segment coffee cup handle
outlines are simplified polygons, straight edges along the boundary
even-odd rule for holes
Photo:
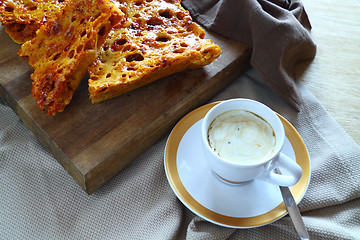
[[[296,184],[300,179],[302,175],[302,170],[300,166],[294,161],[283,153],[280,153],[280,154],[276,162],[276,163],[261,180],[280,186],[291,186]],[[290,173],[290,175],[286,175],[278,174],[273,171],[276,167],[280,167],[285,169],[286,170]]]

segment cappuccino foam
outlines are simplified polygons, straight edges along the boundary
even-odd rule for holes
[[[221,157],[229,161],[237,163],[250,163],[259,162],[268,158],[272,153],[275,147],[276,140],[274,131],[268,122],[259,116],[251,112],[243,110],[230,110],[216,117],[210,125],[208,131],[208,139],[210,147]]]

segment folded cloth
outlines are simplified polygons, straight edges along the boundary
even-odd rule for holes
[[[11,108],[0,102],[0,239],[223,239],[296,239],[297,235],[288,216],[266,226],[250,229],[237,230],[216,225],[196,216],[179,201],[167,181],[164,169],[164,152],[167,136],[147,150],[116,176],[101,188],[90,196],[86,194],[25,126]],[[311,239],[359,239],[360,225],[360,148],[328,114],[314,96],[298,81],[298,88],[303,97],[299,112],[297,112],[265,85],[261,81],[256,73],[251,68],[210,101],[216,101],[239,97],[251,98],[265,103],[290,121],[296,128],[304,140],[309,152],[312,172],[309,188],[299,206]]]
[[[182,0],[183,6],[189,10],[195,20],[209,30],[229,38],[251,46],[253,50],[251,60],[251,64],[265,83],[273,89],[278,94],[298,110],[301,103],[300,99],[301,97],[294,83],[295,79],[294,69],[296,64],[303,61],[314,59],[316,52],[316,47],[309,33],[311,26],[303,6],[299,0],[243,0],[239,1],[227,0]]]

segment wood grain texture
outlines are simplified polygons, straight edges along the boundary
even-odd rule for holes
[[[4,30],[0,25],[0,93],[28,127],[49,150],[58,161],[88,194],[92,193],[120,171],[140,154],[170,131],[177,121],[185,114],[196,107],[204,103],[226,86],[237,76],[249,67],[250,50],[247,46],[227,40],[212,34],[207,34],[207,38],[210,38],[222,48],[222,54],[215,62],[202,68],[182,72],[160,80],[122,96],[97,104],[91,104],[88,93],[86,76],[75,93],[71,102],[62,113],[58,113],[54,116],[48,116],[37,107],[35,101],[31,95],[31,70],[26,61],[21,60],[16,53],[20,46],[14,43],[6,34]]]
[[[314,60],[310,65],[306,64],[298,67],[298,78],[302,80],[309,89],[319,100],[324,106],[329,113],[347,132],[355,141],[360,146],[360,38],[360,0],[350,0],[338,1],[334,0],[322,1],[302,0],[308,14],[312,27],[311,33],[317,46],[317,54]]]

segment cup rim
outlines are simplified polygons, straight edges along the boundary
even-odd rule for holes
[[[216,105],[209,110],[204,117],[201,129],[201,133],[203,142],[206,146],[207,150],[211,152],[214,157],[222,160],[222,162],[228,165],[232,166],[251,167],[255,167],[260,166],[266,164],[279,155],[282,149],[284,143],[285,137],[285,133],[283,125],[280,119],[277,115],[271,108],[264,104],[258,101],[250,99],[244,98],[237,98],[221,101]],[[211,122],[208,119],[211,114],[219,108],[231,102],[249,102],[252,104],[256,104],[260,106],[274,116],[279,125],[277,129],[277,133],[281,135],[279,137],[276,133],[276,144],[274,150],[269,157],[263,160],[252,163],[245,163],[247,162],[240,163],[234,162],[226,159],[220,156],[210,147],[207,136],[208,128],[212,121],[218,116],[223,113],[230,110],[223,111],[211,119]],[[256,113],[266,120],[261,114]],[[273,126],[269,123],[271,127],[275,130]],[[236,109],[243,109],[241,108],[233,108]],[[206,122],[207,121],[210,123],[206,124]],[[252,110],[246,110],[251,111]]]

